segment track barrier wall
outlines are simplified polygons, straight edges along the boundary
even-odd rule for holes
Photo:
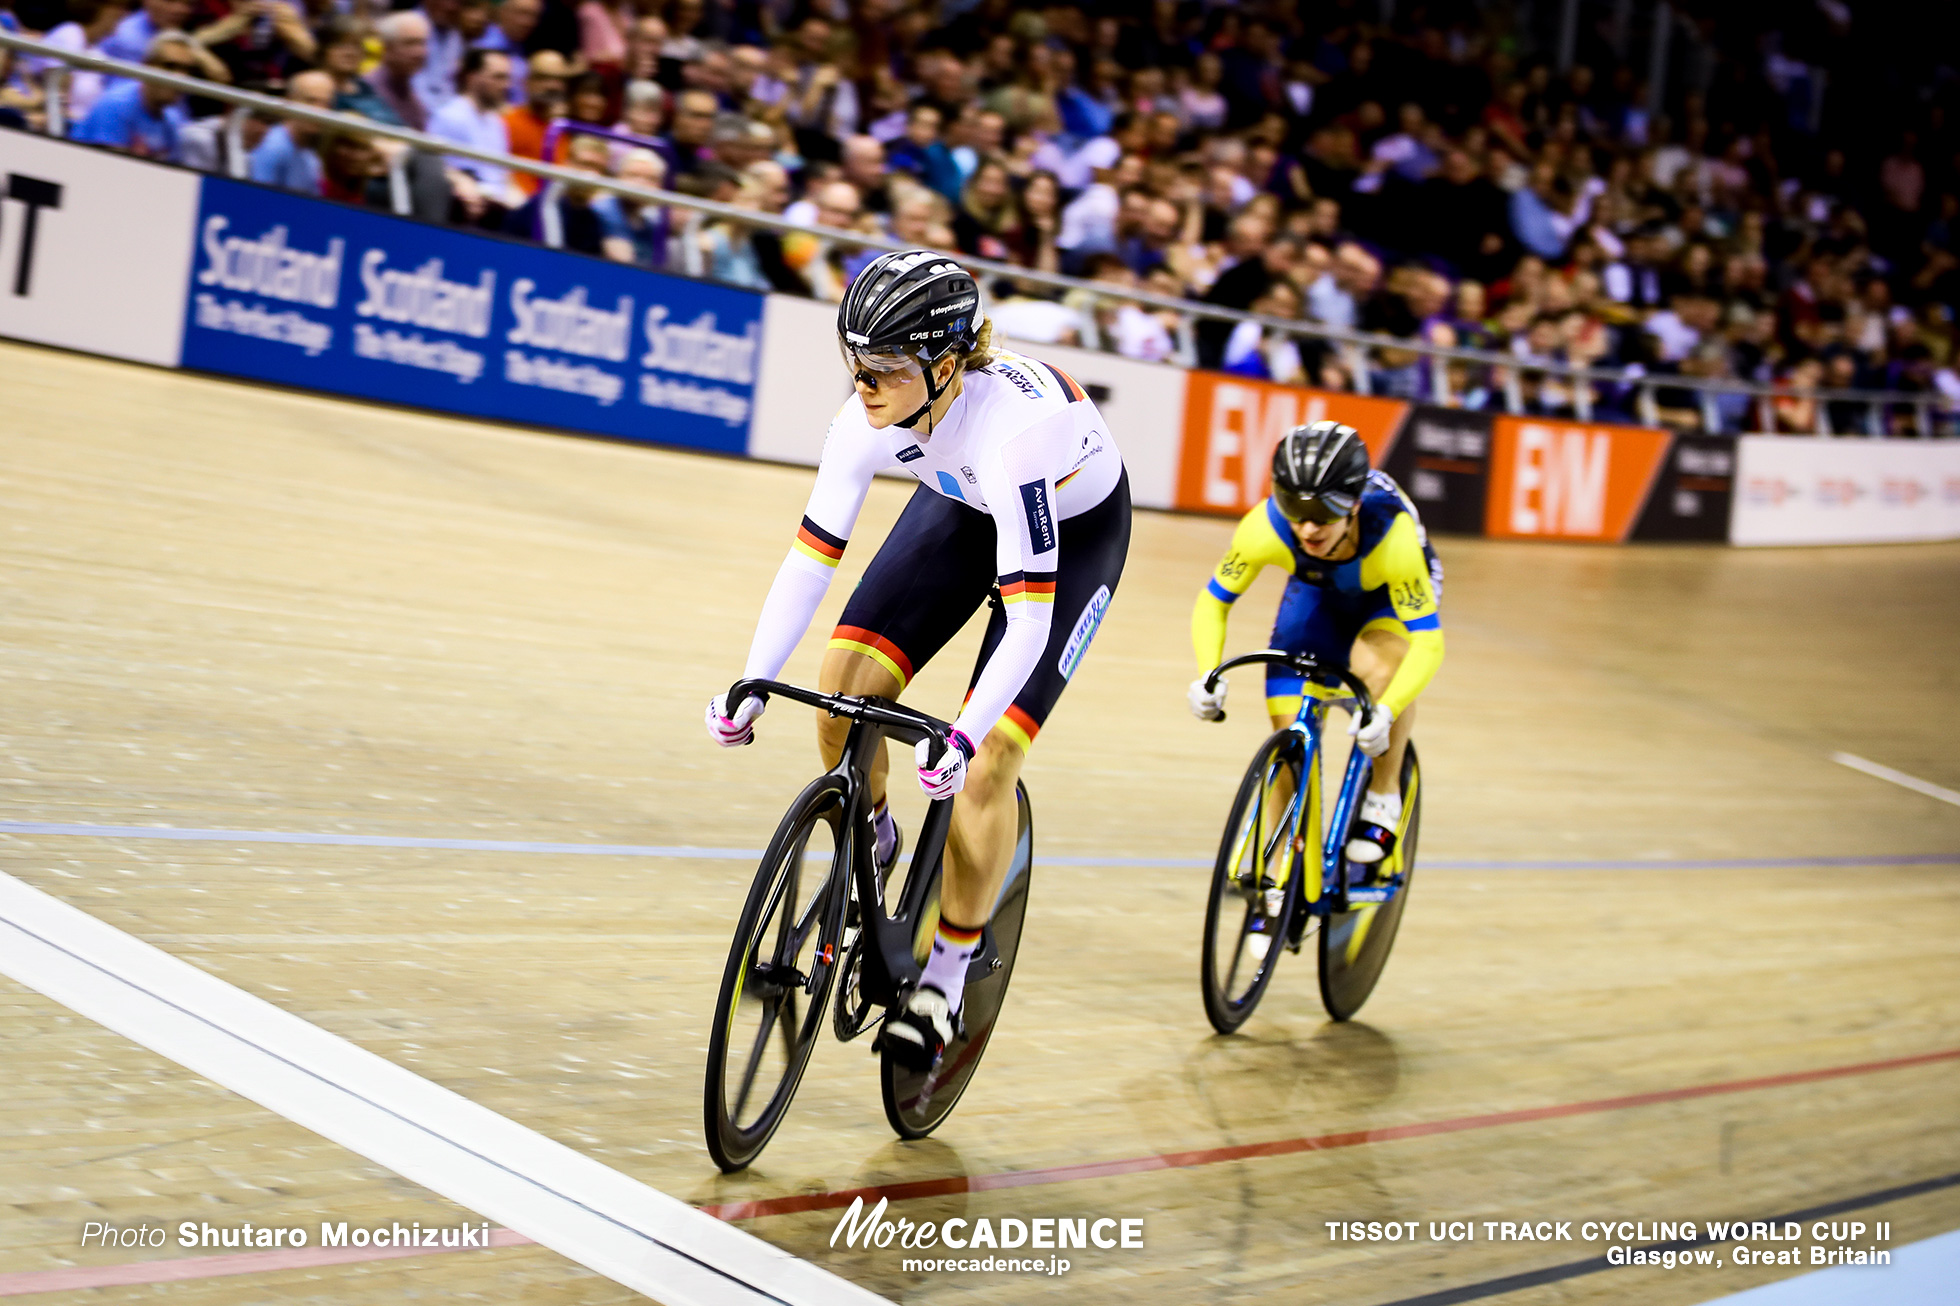
[[[813,466],[831,416],[850,392],[835,355],[833,306],[649,271],[466,230],[441,227],[17,132],[0,132],[0,335],[111,357],[473,416]],[[1352,424],[1438,532],[1571,541],[1689,540],[1792,544],[1960,539],[1960,441],[1678,436],[1658,428],[1469,412],[1181,368],[1064,346],[1025,346],[1070,374],[1096,399],[1124,453],[1139,506],[1240,515],[1266,492],[1271,448],[1290,426],[1327,418]]]

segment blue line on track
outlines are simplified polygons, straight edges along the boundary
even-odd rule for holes
[[[462,851],[654,858],[661,859],[752,861],[764,850],[714,847],[548,842],[290,831],[217,829],[0,820],[0,834],[210,842],[432,849]],[[1419,865],[1425,870],[1670,870],[1674,869],[1841,868],[1919,865],[1960,865],[1960,852],[1887,856],[1628,859],[1424,859]],[[1043,857],[1041,864],[1068,867],[1204,868],[1213,865],[1210,858],[1129,857]]]

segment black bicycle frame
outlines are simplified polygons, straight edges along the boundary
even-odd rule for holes
[[[922,972],[913,955],[913,939],[927,906],[932,869],[943,856],[954,801],[950,798],[931,801],[896,910],[885,911],[883,887],[870,842],[861,836],[867,825],[868,776],[876,748],[887,735],[911,746],[927,738],[947,744],[953,726],[882,697],[833,695],[756,677],[735,682],[725,699],[731,715],[749,697],[781,696],[853,721],[841,758],[826,775],[839,778],[845,793],[844,847],[865,927],[878,946],[865,950],[860,989],[871,1002],[887,1008],[896,1004],[903,990],[916,985]],[[840,937],[847,897],[839,894],[833,904],[828,938]],[[971,965],[982,971],[996,955],[990,928]]]

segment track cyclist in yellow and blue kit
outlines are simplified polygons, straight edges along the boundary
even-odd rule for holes
[[[1367,728],[1351,715],[1348,732],[1376,765],[1345,851],[1349,862],[1365,868],[1391,855],[1403,800],[1398,788],[1403,756],[1413,726],[1415,700],[1439,669],[1445,650],[1439,610],[1443,572],[1414,506],[1386,472],[1371,471],[1366,447],[1353,427],[1323,420],[1291,430],[1274,449],[1271,494],[1240,519],[1228,550],[1193,607],[1192,636],[1197,663],[1205,673],[1222,662],[1230,608],[1266,566],[1279,566],[1290,574],[1272,631],[1271,648],[1312,654],[1327,667],[1348,667],[1368,685],[1377,706]],[[1266,705],[1275,730],[1294,721],[1304,688],[1302,677],[1282,666],[1267,666]],[[1191,711],[1202,720],[1223,720],[1227,684],[1207,692],[1202,674],[1187,692]]]
[[[879,1041],[917,1071],[935,1067],[959,1024],[966,971],[1009,868],[1017,831],[1016,784],[1026,752],[1087,651],[1121,578],[1131,532],[1130,495],[1122,456],[1093,400],[1064,371],[994,345],[975,281],[957,262],[930,250],[885,253],[857,274],[838,309],[838,343],[856,391],[833,418],[803,521],[759,617],[743,677],[775,679],[816,613],[877,472],[900,467],[921,482],[843,609],[820,670],[824,693],[894,698],[992,594],[995,604],[965,703],[945,744],[916,746],[917,781],[929,799],[953,798],[937,931],[920,983],[887,1019]],[[899,853],[899,832],[886,800],[887,759],[881,747],[870,776],[876,863],[888,873]],[[707,706],[706,730],[723,747],[749,743],[765,700],[749,697],[732,715],[719,694]],[[826,766],[837,765],[851,721],[820,716],[817,734]]]

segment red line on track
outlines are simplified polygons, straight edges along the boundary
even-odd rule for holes
[[[854,1199],[903,1201],[968,1192],[983,1192],[1288,1155],[1608,1112],[1693,1099],[1775,1088],[1960,1060],[1960,1047],[1905,1057],[1571,1103],[1325,1135],[983,1175],[950,1177],[700,1207],[705,1213],[730,1221],[848,1206]],[[463,1249],[385,1248],[293,1249],[0,1274],[0,1298],[63,1290],[158,1283],[450,1253]],[[507,1228],[492,1229],[489,1244],[494,1248],[532,1244],[533,1240]]]
[[[704,1206],[700,1210],[729,1221],[847,1206],[861,1196],[869,1206],[882,1198],[898,1201],[953,1194],[1033,1186],[1319,1151],[1614,1111],[1699,1098],[1816,1082],[1960,1059],[1960,1048],[1913,1056],[1586,1101],[1308,1137],[983,1175],[953,1177]]]

